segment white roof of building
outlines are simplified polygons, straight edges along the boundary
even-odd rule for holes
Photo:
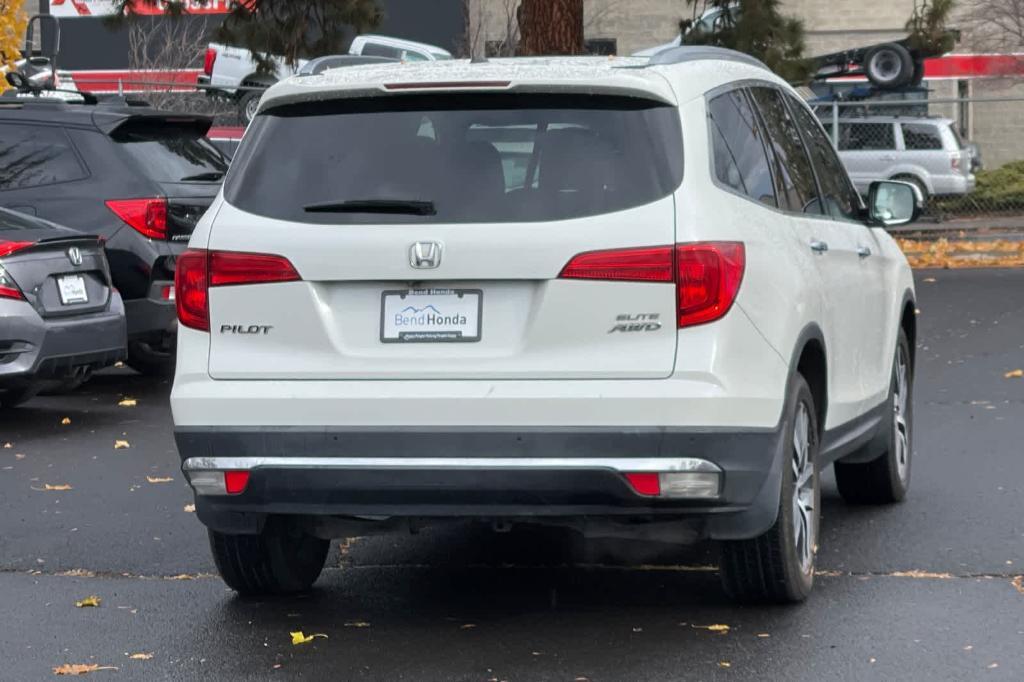
[[[700,59],[673,64],[651,65],[647,58],[627,57],[539,57],[495,59],[475,63],[468,60],[388,63],[340,67],[312,76],[291,77],[275,85],[262,97],[261,109],[292,102],[428,92],[530,92],[603,94],[640,97],[673,104],[688,100],[720,84],[739,78],[776,78],[763,68],[740,62],[721,59]]]

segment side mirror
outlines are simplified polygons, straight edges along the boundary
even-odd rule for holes
[[[32,86],[30,80],[23,73],[16,71],[10,71],[4,76],[7,83],[20,92],[25,92],[31,90]]]
[[[875,181],[870,184],[868,199],[868,214],[869,222],[874,225],[888,227],[903,225],[913,222],[921,215],[924,209],[924,199],[919,188],[911,183],[899,181]]]

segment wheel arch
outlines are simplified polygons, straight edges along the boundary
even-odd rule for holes
[[[806,326],[797,337],[790,364],[790,375],[800,374],[807,382],[815,402],[815,409],[818,423],[819,435],[824,433],[829,401],[827,349],[822,331],[818,325],[813,323]]]
[[[909,290],[904,293],[900,309],[899,328],[903,330],[907,338],[909,349],[911,370],[913,371],[916,361],[917,319],[917,313],[916,302],[913,293]]]

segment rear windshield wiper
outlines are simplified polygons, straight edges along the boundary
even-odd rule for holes
[[[305,206],[304,211],[312,213],[370,213],[416,215],[429,216],[436,215],[436,208],[433,201],[385,199],[365,199],[363,200],[351,200],[310,204]]]
[[[213,171],[211,172],[207,172],[186,176],[180,179],[181,182],[194,181],[216,181],[222,179],[226,173],[219,171]]]

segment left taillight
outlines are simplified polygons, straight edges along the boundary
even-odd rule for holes
[[[145,236],[156,239],[166,239],[168,235],[167,230],[167,200],[163,198],[145,198],[139,199],[107,200],[105,205],[128,225]]]
[[[203,71],[206,76],[212,76],[213,71],[217,56],[217,51],[213,48],[207,47],[204,57],[204,64]]]
[[[281,256],[268,254],[190,249],[178,257],[175,272],[174,294],[179,322],[185,326],[202,331],[209,331],[209,289],[213,287],[289,282],[298,281],[301,277],[289,260]]]
[[[663,246],[622,249],[582,253],[574,257],[562,270],[559,278],[639,282],[663,282],[675,284],[677,301],[677,325],[681,328],[707,323],[720,319],[730,310],[738,293],[745,269],[745,248],[741,242],[698,242]]]
[[[24,296],[17,284],[0,262],[0,298],[20,300],[24,300]],[[22,249],[32,246],[36,242],[20,241],[0,241],[0,258],[14,253]]]

